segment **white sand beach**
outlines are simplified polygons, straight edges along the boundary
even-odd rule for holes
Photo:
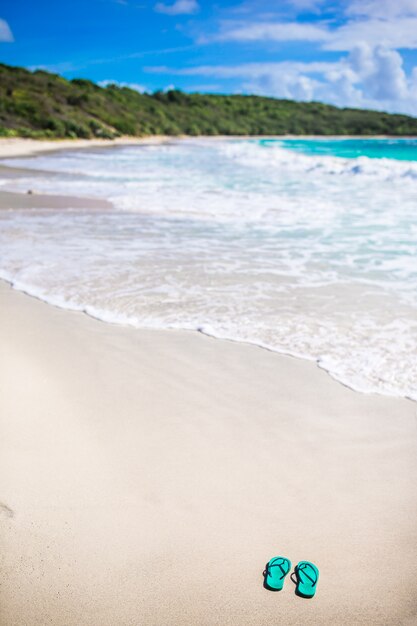
[[[26,156],[46,152],[52,152],[56,150],[82,149],[112,147],[116,145],[124,146],[128,145],[147,144],[152,143],[156,144],[168,140],[163,135],[156,137],[146,137],[142,138],[122,137],[115,139],[52,139],[38,140],[34,139],[17,137],[9,138],[0,138],[0,158],[10,158],[22,156]]]
[[[12,625],[49,623],[62,625],[135,624],[413,624],[416,617],[417,546],[415,481],[417,469],[415,404],[406,401],[359,394],[341,386],[311,364],[249,346],[214,340],[193,333],[139,331],[98,322],[84,315],[62,311],[0,285],[2,466],[1,479],[3,567],[2,580],[2,623]],[[288,578],[282,593],[264,590],[262,572],[267,559],[278,554],[287,555],[293,563],[306,558],[319,565],[321,576],[316,597],[311,602],[294,596],[294,585]]]
[[[241,343],[208,338],[196,332],[141,330],[99,322],[86,315],[55,308],[0,283],[0,465],[0,519],[2,543],[0,622],[8,626],[220,625],[347,625],[410,626],[417,623],[417,439],[416,404],[408,400],[354,392],[338,383],[314,364]],[[289,576],[281,593],[264,589],[262,572],[268,559],[281,554],[294,564],[308,558],[321,569],[317,593],[311,601],[296,596]],[[10,197],[1,194],[1,207],[11,209]],[[66,207],[66,200],[55,199],[50,207]],[[37,198],[25,195],[24,206]]]

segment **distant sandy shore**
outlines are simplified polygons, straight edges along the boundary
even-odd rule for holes
[[[310,362],[285,357],[254,346],[213,339],[194,332],[136,330],[94,320],[83,314],[61,310],[18,292],[0,280],[0,514],[1,552],[0,623],[9,626],[166,626],[292,626],[354,626],[411,626],[417,623],[417,451],[416,404],[411,401],[356,393],[336,382]],[[281,593],[264,590],[262,572],[269,557],[285,555],[295,564],[303,558],[316,562],[321,574],[316,597],[309,601],[296,596],[289,576]],[[25,208],[36,207],[40,196],[1,192],[0,209],[20,210],[15,195],[24,197]],[[66,200],[56,197],[50,207],[65,206]]]
[[[160,143],[166,141],[167,137],[162,136],[160,137],[138,138],[124,137],[112,140],[94,139],[67,139],[45,140],[38,140],[22,138],[0,138],[0,158],[10,158],[30,155],[59,150],[95,148],[155,143]]]
[[[0,178],[11,179],[30,175],[33,179],[34,184],[29,187],[26,193],[17,193],[0,189],[0,209],[18,209],[37,208],[54,209],[77,208],[100,209],[109,208],[113,205],[104,199],[96,198],[80,198],[69,195],[63,196],[36,193],[36,176],[42,173],[35,170],[0,165]],[[6,159],[31,156],[38,154],[63,150],[105,148],[118,146],[141,145],[146,145],[165,142],[168,138],[162,137],[134,138],[125,137],[113,140],[84,140],[80,139],[62,140],[36,140],[20,138],[0,138],[0,159]]]

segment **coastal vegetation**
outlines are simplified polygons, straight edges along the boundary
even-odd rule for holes
[[[113,84],[102,87],[86,79],[67,80],[61,76],[41,70],[32,71],[0,64],[0,136],[20,136],[38,138],[79,138],[158,135],[278,135],[285,134],[304,135],[417,135],[417,118],[375,111],[336,107],[316,102],[301,102],[250,95],[217,95],[194,93],[190,94],[175,90],[143,94],[131,89]]]

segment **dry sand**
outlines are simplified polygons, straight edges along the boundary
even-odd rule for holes
[[[143,144],[156,143],[161,143],[170,139],[162,135],[158,137],[147,137],[141,138],[127,137],[123,137],[111,140],[101,139],[62,139],[40,140],[20,138],[0,138],[0,158],[11,158],[31,155],[59,150],[100,148],[108,147]]]
[[[253,346],[210,339],[196,333],[135,330],[98,322],[82,314],[63,311],[16,292],[0,283],[1,382],[1,498],[2,554],[1,625],[177,625],[358,624],[399,625],[416,623],[417,560],[416,497],[417,452],[415,404],[409,401],[355,393],[337,383],[311,363],[284,357]],[[288,578],[283,591],[275,594],[263,589],[262,569],[270,557],[282,554],[293,560],[310,559],[320,567],[321,576],[316,597],[308,602],[294,595],[294,584]]]
[[[143,331],[102,323],[83,315],[54,308],[0,284],[0,490],[1,567],[0,620],[1,626],[63,626],[300,625],[412,625],[417,623],[417,434],[416,405],[410,401],[356,393],[336,382],[310,362],[285,357],[253,346],[211,339],[193,332]],[[277,555],[314,561],[322,572],[316,597],[307,601],[296,596],[289,577],[281,593],[264,590],[262,572],[267,559]],[[10,198],[2,196],[0,203],[10,209]]]

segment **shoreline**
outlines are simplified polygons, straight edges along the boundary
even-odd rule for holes
[[[366,395],[407,401],[417,405],[417,399],[411,396],[378,391],[359,389],[337,377],[332,371],[325,368],[317,359],[304,355],[279,350],[271,346],[253,341],[212,334],[198,328],[182,328],[134,326],[133,324],[117,322],[94,315],[83,309],[77,309],[62,305],[42,297],[32,292],[28,288],[15,286],[14,282],[6,277],[0,275],[0,284],[4,283],[15,291],[49,306],[71,313],[75,313],[84,315],[99,323],[126,328],[139,332],[153,331],[158,332],[176,332],[201,335],[215,341],[220,341],[235,344],[249,346],[275,354],[281,357],[307,362],[330,377],[334,382],[354,393]],[[46,196],[51,202],[51,206],[44,207],[54,209],[79,208],[72,203],[78,202],[80,208],[98,209],[109,208],[105,206],[84,205],[89,200],[85,198],[74,198],[54,196]],[[0,192],[0,209],[1,211],[2,192]],[[21,205],[15,208],[28,208]]]
[[[0,211],[9,210],[28,210],[32,209],[59,210],[73,209],[98,210],[109,210],[116,208],[112,202],[103,198],[45,194],[36,192],[36,188],[26,192],[6,191],[0,187]],[[59,140],[59,145],[54,141],[15,139],[0,139],[0,160],[2,156],[3,143],[15,142],[18,151],[26,151],[25,156],[34,156],[42,152],[52,152],[72,150],[104,149],[121,146],[158,144],[169,141],[194,139],[189,137],[174,138],[170,137],[156,137],[139,139],[123,138],[116,140]],[[337,383],[356,393],[375,395],[379,395],[383,397],[404,399],[413,403],[417,401],[412,395],[400,395],[363,388],[358,388],[338,377],[330,370],[321,365],[318,359],[303,354],[281,351],[269,345],[250,341],[243,341],[232,337],[213,335],[202,333],[216,340],[241,343],[254,346],[284,356],[310,362]],[[11,180],[26,176],[32,176],[35,182],[37,176],[49,174],[45,171],[28,169],[0,164],[0,174]],[[18,291],[35,298],[49,305],[56,306],[67,311],[74,311],[69,307],[64,307],[41,297],[29,290],[13,286],[13,282],[6,277],[0,278]],[[95,317],[84,311],[87,316],[105,323],[116,323],[103,318]],[[235,138],[228,136],[206,137],[214,141]],[[297,136],[273,136],[269,138],[296,138]],[[146,329],[132,325],[128,327],[141,331]],[[187,332],[203,332],[197,329],[188,329]],[[15,157],[23,156],[23,152]],[[331,137],[321,137],[325,139]]]
[[[411,623],[416,614],[417,547],[415,479],[417,475],[417,443],[415,437],[415,407],[407,400],[359,394],[344,387],[308,362],[249,346],[182,331],[142,330],[101,323],[85,315],[56,308],[14,290],[0,281],[0,370],[4,389],[0,397],[0,422],[2,431],[0,489],[3,548],[1,620],[13,626],[51,622],[59,626],[137,623],[156,626],[162,623],[259,626],[275,623],[279,613],[288,625],[365,623],[371,625]],[[290,557],[294,565],[301,559],[313,560],[322,572],[316,597],[310,602],[296,597],[289,578],[280,594],[270,593],[262,587],[262,571],[267,560],[278,553]]]
[[[265,347],[183,330],[141,329],[97,320],[87,313],[61,308],[21,291],[0,278],[0,433],[0,520],[3,558],[0,567],[0,622],[13,626],[52,623],[56,626],[158,626],[165,624],[217,626],[268,626],[279,621],[287,626],[324,625],[411,626],[417,617],[417,498],[415,491],[417,472],[416,406],[412,400],[353,391],[308,359],[286,356]],[[309,602],[294,595],[294,586],[288,576],[282,593],[271,593],[262,586],[265,563],[277,554],[289,557],[294,567],[300,559],[312,560],[321,569],[316,597]],[[112,208],[99,200],[54,196],[0,191],[0,210],[40,208]],[[8,167],[10,177],[24,175],[26,171]]]

